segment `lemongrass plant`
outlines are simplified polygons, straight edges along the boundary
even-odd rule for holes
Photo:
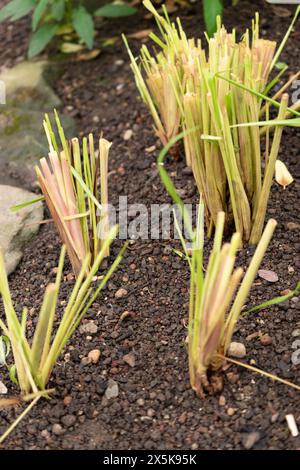
[[[189,250],[175,215],[175,226],[178,232],[190,270],[190,284],[188,338],[188,348],[190,383],[198,396],[203,397],[206,392],[211,393],[216,389],[210,381],[211,374],[220,371],[225,361],[230,361],[300,390],[300,386],[293,384],[247,364],[238,362],[226,356],[238,321],[241,316],[284,301],[291,297],[292,293],[287,296],[277,297],[247,311],[243,312],[244,306],[256,275],[277,224],[274,219],[270,219],[267,224],[246,272],[240,267],[235,268],[236,256],[241,244],[241,234],[237,232],[233,234],[230,242],[222,245],[222,241],[226,217],[225,213],[220,211],[217,216],[213,247],[206,267],[204,269],[204,204],[201,200],[199,205],[196,230],[194,230],[190,215],[174,186],[164,167],[164,160],[172,145],[176,144],[186,133],[182,133],[170,141],[160,153],[158,160],[158,168],[162,181],[171,197],[179,209],[183,220],[183,225],[192,242],[192,248]],[[299,284],[293,292],[298,292]]]
[[[89,134],[88,138],[84,137],[81,145],[77,138],[67,141],[56,111],[55,113],[56,121],[61,147],[59,147],[48,116],[46,115],[44,126],[49,145],[49,159],[42,158],[36,169],[37,178],[48,207],[61,238],[67,249],[74,273],[78,277],[83,262],[89,253],[90,264],[86,267],[88,272],[102,248],[106,246],[104,255],[109,256],[109,245],[104,243],[109,232],[108,195],[108,159],[111,143],[103,138],[99,138],[99,150],[95,149],[93,134]]]
[[[219,210],[226,213],[226,226],[234,224],[243,241],[257,244],[262,233],[267,205],[281,139],[285,118],[296,116],[288,121],[288,125],[297,125],[300,114],[297,110],[300,106],[300,101],[289,108],[285,85],[271,99],[266,95],[277,83],[287,67],[283,67],[269,84],[269,76],[277,63],[279,56],[300,11],[299,5],[291,25],[280,46],[276,50],[276,42],[259,38],[259,18],[257,13],[250,33],[247,29],[241,41],[237,41],[235,29],[229,34],[218,19],[217,31],[212,38],[206,37],[208,52],[204,50],[201,40],[188,39],[178,18],[177,25],[171,22],[165,9],[165,17],[160,16],[149,0],[145,0],[144,5],[154,15],[163,39],[152,33],[151,37],[160,50],[156,55],[152,55],[146,45],[142,46],[139,59],[141,67],[129,48],[125,38],[137,87],[152,116],[157,134],[164,145],[180,131],[195,130],[184,135],[184,145],[187,164],[191,166],[199,192],[205,202],[207,227],[209,235],[216,223]],[[278,119],[269,120],[271,109],[278,110]],[[275,130],[271,135],[272,125]],[[259,122],[264,115],[264,120]]]
[[[117,226],[114,226],[110,231],[104,243],[95,260],[91,264],[91,253],[84,258],[81,269],[68,301],[61,316],[58,312],[58,299],[63,272],[66,249],[64,245],[61,251],[55,283],[49,284],[46,289],[43,301],[31,341],[29,341],[27,331],[27,320],[28,310],[24,307],[20,319],[15,311],[10,293],[3,257],[0,251],[0,291],[5,313],[5,321],[0,319],[0,327],[10,342],[14,360],[15,378],[20,388],[21,398],[25,401],[33,400],[25,411],[29,410],[37,400],[43,396],[47,396],[54,390],[46,390],[53,369],[60,355],[84,316],[106,284],[108,280],[119,264],[126,248],[125,244],[106,273],[102,276],[98,285],[93,286],[94,279],[111,243],[117,234]],[[4,440],[19,420],[18,419],[0,439],[0,443]],[[86,275],[88,266],[90,266],[88,275]]]

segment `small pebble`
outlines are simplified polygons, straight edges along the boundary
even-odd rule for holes
[[[133,134],[133,131],[130,129],[128,129],[124,132],[123,139],[126,141],[130,140]]]
[[[296,231],[300,229],[300,224],[292,222],[288,222],[287,225],[288,230],[292,231]]]
[[[258,432],[251,432],[243,436],[242,440],[242,444],[245,449],[247,450],[251,449],[260,438],[260,433]]]
[[[41,431],[41,436],[47,440],[50,438],[50,434],[48,430],[46,429],[45,429]]]
[[[74,425],[76,421],[76,416],[69,414],[66,415],[61,418],[61,420],[62,424],[67,427],[70,427]]]
[[[93,322],[90,321],[90,322],[85,323],[81,325],[79,329],[80,333],[94,334],[97,333],[98,329],[97,325]]]
[[[122,288],[121,288],[116,291],[115,296],[118,300],[119,299],[126,297],[128,295],[128,291],[126,289]]]
[[[4,383],[0,381],[0,394],[7,394],[8,389],[7,388]]]
[[[101,353],[99,349],[93,349],[95,350],[91,350],[88,354],[88,357],[91,361],[93,364],[97,364],[99,361]]]
[[[293,337],[297,337],[300,336],[300,328],[293,330],[292,335]]]
[[[269,345],[272,344],[273,340],[272,339],[269,335],[265,334],[260,337],[260,340],[261,344],[265,345]]]
[[[60,435],[64,433],[64,430],[62,426],[58,423],[54,424],[53,423],[52,429],[52,433],[56,435]]]
[[[229,416],[233,416],[235,414],[236,410],[236,409],[229,407],[227,411],[227,415]]]
[[[105,396],[109,401],[109,399],[118,397],[119,393],[119,387],[117,382],[111,379],[109,379],[107,388],[105,392]]]
[[[125,361],[130,367],[134,367],[135,365],[135,356],[132,352],[130,353],[129,353],[123,356],[124,363]]]
[[[228,355],[232,357],[239,358],[244,358],[246,355],[246,349],[244,344],[239,342],[231,342],[228,351]]]
[[[219,406],[225,406],[226,402],[226,399],[222,394],[219,398]]]

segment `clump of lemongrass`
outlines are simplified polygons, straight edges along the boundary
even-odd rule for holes
[[[60,318],[56,318],[58,307],[58,299],[62,277],[66,248],[62,248],[55,282],[47,286],[31,343],[26,332],[28,311],[24,306],[20,320],[15,310],[11,298],[3,257],[0,251],[0,291],[5,313],[5,321],[0,319],[0,327],[10,342],[13,354],[15,369],[15,379],[19,385],[22,401],[32,401],[24,413],[30,410],[34,403],[43,396],[47,397],[54,391],[46,389],[53,369],[63,349],[68,342],[84,316],[106,284],[108,280],[119,264],[127,244],[125,244],[111,266],[103,276],[99,284],[94,286],[94,277],[106,255],[107,250],[117,234],[117,226],[111,229],[96,258],[91,264],[91,254],[85,257],[82,263],[81,269],[68,301]],[[20,417],[0,438],[0,444],[5,439],[19,421]],[[86,276],[88,266],[90,266],[89,272]]]
[[[268,221],[245,275],[241,267],[234,268],[237,253],[241,243],[241,235],[237,232],[233,234],[230,243],[222,244],[223,234],[226,216],[224,212],[219,212],[217,216],[213,247],[210,254],[207,266],[203,268],[204,256],[204,204],[200,200],[196,231],[193,230],[190,214],[186,209],[164,167],[164,159],[171,146],[184,136],[180,134],[169,143],[161,152],[158,159],[158,167],[161,178],[169,194],[177,205],[182,216],[184,226],[192,242],[192,250],[189,250],[175,216],[175,222],[190,270],[190,288],[188,334],[188,346],[189,368],[191,386],[200,397],[219,389],[221,381],[210,381],[211,374],[220,371],[226,360],[233,362],[300,390],[300,386],[296,385],[253,367],[226,357],[238,319],[244,314],[243,309],[254,280],[277,224],[273,218]],[[277,297],[249,310],[248,313],[282,302],[290,298],[294,294],[289,292],[288,296]],[[294,292],[298,293],[299,283]]]
[[[283,41],[276,51],[276,42],[259,38],[259,18],[257,14],[252,24],[252,35],[247,29],[241,41],[237,41],[235,29],[229,34],[218,19],[217,31],[212,38],[205,37],[208,43],[208,54],[204,49],[200,40],[188,39],[178,18],[176,24],[171,22],[165,10],[165,17],[160,16],[149,0],[145,0],[143,5],[154,14],[163,39],[152,33],[150,36],[161,51],[152,56],[146,45],[142,46],[140,53],[141,68],[127,45],[137,86],[144,101],[150,110],[157,133],[164,145],[180,131],[195,130],[184,135],[184,145],[187,164],[191,165],[198,189],[205,203],[207,225],[210,233],[216,223],[218,211],[224,211],[226,215],[226,224],[230,226],[233,222],[243,241],[257,244],[262,233],[267,205],[275,169],[275,164],[280,147],[282,130],[288,116],[300,116],[296,106],[288,107],[288,97],[284,92],[287,86],[283,86],[271,99],[266,95],[277,83],[287,67],[283,68],[269,84],[269,76],[277,61],[300,10],[300,6]],[[270,108],[278,109],[278,119],[269,121]],[[290,119],[289,125],[297,125],[297,119]],[[265,115],[266,119],[260,123],[259,119]],[[263,144],[266,150],[263,155]],[[259,126],[264,126],[261,132]]]
[[[83,261],[89,253],[91,262],[87,268],[88,271],[104,245],[106,246],[105,256],[109,256],[109,247],[105,242],[109,229],[109,217],[107,209],[108,201],[108,157],[111,143],[103,138],[99,138],[99,149],[95,150],[94,139],[92,134],[82,140],[81,145],[78,138],[74,138],[68,143],[57,114],[55,113],[56,122],[61,144],[61,149],[57,142],[48,115],[44,122],[44,126],[50,149],[48,159],[42,158],[36,169],[37,178],[48,207],[61,238],[66,247],[75,275],[79,275]]]
[[[191,386],[199,396],[203,396],[203,391],[211,391],[208,375],[208,371],[219,371],[223,364],[225,355],[229,347],[236,325],[258,269],[276,226],[276,220],[270,219],[267,225],[246,273],[240,286],[239,286],[243,273],[243,268],[234,268],[236,256],[241,240],[239,232],[233,235],[230,242],[222,245],[222,239],[225,220],[225,212],[219,212],[216,223],[216,228],[213,246],[205,272],[203,272],[203,248],[204,230],[203,205],[200,207],[198,225],[192,253],[191,266],[189,322],[189,366]]]

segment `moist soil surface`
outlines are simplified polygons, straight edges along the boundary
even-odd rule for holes
[[[55,389],[54,397],[49,401],[41,399],[1,447],[9,449],[300,449],[300,436],[292,438],[285,419],[286,414],[292,413],[300,426],[299,391],[234,365],[228,365],[223,372],[224,386],[221,394],[200,400],[190,388],[186,347],[189,276],[188,266],[171,249],[180,247],[178,242],[166,240],[132,241],[119,268],[82,323],[94,321],[98,332],[84,334],[78,329],[54,369],[49,386]],[[103,132],[105,137],[112,141],[109,182],[111,203],[117,203],[119,196],[128,195],[128,203],[171,203],[157,173],[156,160],[160,147],[152,130],[152,122],[138,96],[123,45],[119,40],[112,46],[104,48],[98,58],[87,62],[70,60],[63,62],[63,72],[55,87],[64,104],[63,112],[74,116],[82,134]],[[293,288],[300,277],[299,230],[294,224],[299,224],[299,132],[290,129],[284,133],[280,154],[296,180],[285,191],[274,182],[267,216],[278,219],[278,227],[261,267],[278,273],[278,282],[271,283],[257,277],[248,300],[249,307],[280,294],[285,289]],[[247,352],[245,361],[299,385],[300,366],[291,363],[293,331],[300,327],[300,300],[294,298],[284,304],[250,315],[239,322],[234,340],[244,342]],[[60,249],[60,241],[52,224],[42,225],[39,234],[26,248],[22,262],[10,279],[11,294],[18,312],[26,305],[29,310],[28,330],[34,326],[46,284],[54,280]],[[256,10],[260,9],[262,35],[279,42],[291,19],[287,7],[276,9],[260,1],[241,1],[236,9],[229,7],[225,12],[224,20],[227,27],[238,26],[239,33],[248,25]],[[1,63],[10,66],[23,58],[26,48],[28,20],[12,24],[1,24]],[[196,203],[198,197],[191,173],[182,160],[176,161],[169,160],[167,166],[184,201]],[[155,26],[143,13],[128,20],[103,22],[96,41],[123,31],[129,34]],[[182,22],[189,35],[199,35],[204,30],[201,12],[194,8],[180,11]],[[297,70],[299,35],[299,29],[292,34],[281,58],[289,64],[292,72]],[[9,180],[32,189],[31,180],[23,177],[20,169],[6,165],[1,169]],[[0,435],[21,411],[22,407],[0,411]],[[59,308],[70,293],[73,283],[70,266],[67,261]],[[109,379],[118,383],[118,396],[108,400],[105,395]],[[253,250],[249,248],[240,252],[237,263],[245,268],[249,263]],[[86,357],[93,348],[102,351],[98,364],[87,364]],[[17,388],[12,385],[2,368],[1,379],[9,388],[9,395],[17,395]],[[113,243],[111,259],[117,254],[122,242]],[[128,291],[125,297],[115,298],[120,287]],[[136,52],[142,41],[130,39],[133,48]],[[124,132],[132,129],[132,139],[124,140]],[[259,332],[270,337],[267,341],[260,341]],[[123,359],[128,353],[133,361],[130,365]],[[211,244],[208,240],[206,254]]]

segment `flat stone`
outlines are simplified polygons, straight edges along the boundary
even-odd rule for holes
[[[45,61],[32,62],[26,61],[18,64],[12,68],[3,70],[0,76],[0,80],[4,82],[6,94],[6,103],[7,105],[24,109],[37,110],[53,111],[53,109],[59,107],[61,103],[59,98],[49,85],[45,77],[50,78],[50,65]],[[52,66],[51,74],[54,70]]]
[[[11,186],[4,185],[0,185],[0,248],[4,256],[7,273],[11,274],[16,268],[23,255],[23,249],[25,245],[39,230],[39,222],[43,220],[43,207],[42,203],[31,205],[17,212],[12,212],[10,207],[35,199],[37,195],[23,189]]]
[[[0,162],[22,161],[23,168],[29,169],[33,172],[33,163],[43,156],[47,155],[48,147],[43,127],[44,113],[50,113],[50,119],[54,108],[59,109],[61,105],[61,101],[51,86],[57,78],[63,72],[63,68],[59,63],[55,64],[44,61],[30,62],[25,61],[10,69],[4,69],[0,75],[0,80],[5,86],[5,104],[1,104],[0,127]],[[75,134],[75,122],[71,117],[59,115],[68,138]],[[0,183],[5,181],[0,179]]]

